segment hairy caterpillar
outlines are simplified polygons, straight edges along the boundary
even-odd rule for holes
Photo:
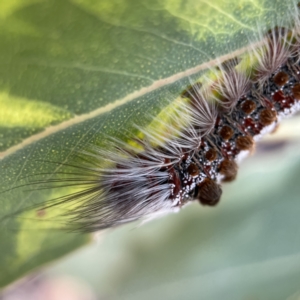
[[[300,89],[299,80],[299,21],[296,15],[293,26],[288,29],[278,27],[271,30],[262,41],[259,47],[254,47],[249,53],[220,65],[210,75],[195,82],[181,92],[182,106],[177,108],[173,116],[173,124],[183,123],[183,129],[172,125],[163,124],[166,130],[172,132],[173,136],[164,137],[162,132],[148,131],[142,130],[144,137],[134,139],[136,146],[130,146],[124,142],[115,141],[110,150],[103,150],[94,146],[82,153],[82,165],[75,165],[69,178],[62,182],[63,185],[80,185],[83,190],[50,201],[45,209],[64,203],[75,203],[75,207],[66,213],[71,217],[70,226],[75,229],[86,231],[93,231],[126,223],[134,220],[151,217],[173,211],[177,211],[186,204],[197,199],[203,204],[212,206],[218,203],[222,193],[220,185],[221,181],[231,181],[236,177],[238,159],[254,149],[254,143],[262,134],[272,131],[282,117],[288,116],[299,110]],[[56,184],[60,179],[54,179],[47,182]]]

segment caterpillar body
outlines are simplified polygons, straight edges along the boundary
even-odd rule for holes
[[[140,219],[145,219],[175,211],[195,200],[204,205],[215,206],[220,200],[222,192],[221,183],[235,180],[240,159],[254,150],[255,142],[264,134],[273,131],[281,119],[300,111],[300,22],[297,14],[292,28],[275,27],[267,33],[258,47],[253,47],[250,52],[241,57],[218,65],[213,74],[195,82],[181,92],[182,107],[177,108],[173,118],[175,123],[184,123],[183,129],[167,124],[166,129],[174,135],[163,138],[164,133],[143,130],[143,139],[135,138],[134,142],[142,148],[139,152],[124,142],[115,141],[109,151],[94,147],[82,153],[85,158],[80,166],[73,166],[77,171],[66,181],[66,185],[74,185],[78,184],[82,187],[81,191],[54,199],[47,207],[56,206],[66,202],[77,203],[75,208],[67,213],[71,217],[68,221],[72,229],[90,232],[119,225]],[[248,67],[244,68],[247,61]]]

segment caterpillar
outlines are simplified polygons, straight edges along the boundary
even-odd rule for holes
[[[176,212],[186,205],[194,201],[207,206],[216,206],[221,199],[223,182],[230,182],[236,178],[240,160],[254,151],[255,143],[265,134],[274,131],[281,119],[290,116],[300,110],[300,22],[297,14],[291,28],[276,27],[268,31],[261,39],[259,46],[255,46],[247,53],[228,61],[221,63],[208,74],[193,82],[181,92],[179,98],[181,105],[173,110],[171,125],[158,120],[166,132],[172,132],[171,137],[163,132],[138,128],[143,137],[131,137],[131,144],[111,139],[109,151],[96,146],[92,146],[81,152],[81,165],[70,165],[74,170],[69,178],[64,180],[63,185],[79,185],[83,188],[77,192],[53,199],[43,209],[67,203],[74,203],[74,208],[67,212],[70,229],[90,232],[112,227],[141,219],[148,219],[171,212]],[[49,185],[59,183],[59,179],[48,180]]]

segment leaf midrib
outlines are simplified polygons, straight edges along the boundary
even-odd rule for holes
[[[166,78],[155,81],[151,85],[129,94],[123,98],[117,100],[102,107],[85,114],[77,115],[70,119],[59,124],[50,126],[44,130],[25,139],[20,143],[13,146],[9,148],[4,151],[0,152],[0,160],[1,160],[17,151],[46,137],[59,131],[64,130],[76,124],[81,123],[98,116],[109,112],[146,94],[168,85],[206,69],[210,68],[232,58],[242,54],[248,50],[259,45],[258,43],[255,45],[250,45],[246,47],[241,48],[230,53],[209,61],[201,64],[194,67],[178,73]]]

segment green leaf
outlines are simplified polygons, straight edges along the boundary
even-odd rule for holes
[[[28,186],[31,177],[38,179],[52,178],[65,167],[45,161],[53,161],[67,163],[72,161],[74,152],[93,144],[102,144],[106,135],[124,139],[124,133],[133,131],[133,123],[144,127],[150,122],[149,115],[156,115],[171,97],[175,98],[189,82],[188,75],[198,76],[207,67],[205,63],[244,47],[255,38],[260,24],[265,24],[269,27],[277,23],[284,25],[289,19],[289,5],[292,1],[267,0],[259,1],[195,1],[166,0],[162,1],[110,0],[25,0],[0,0],[0,188],[1,218],[37,203],[45,203],[62,193],[55,190],[36,190]],[[53,222],[42,222],[44,216],[35,211],[20,218],[5,218],[0,227],[1,252],[0,259],[0,287],[5,285],[29,271],[70,251],[87,242],[88,237],[44,228],[56,226]],[[42,221],[32,223],[33,217]]]

